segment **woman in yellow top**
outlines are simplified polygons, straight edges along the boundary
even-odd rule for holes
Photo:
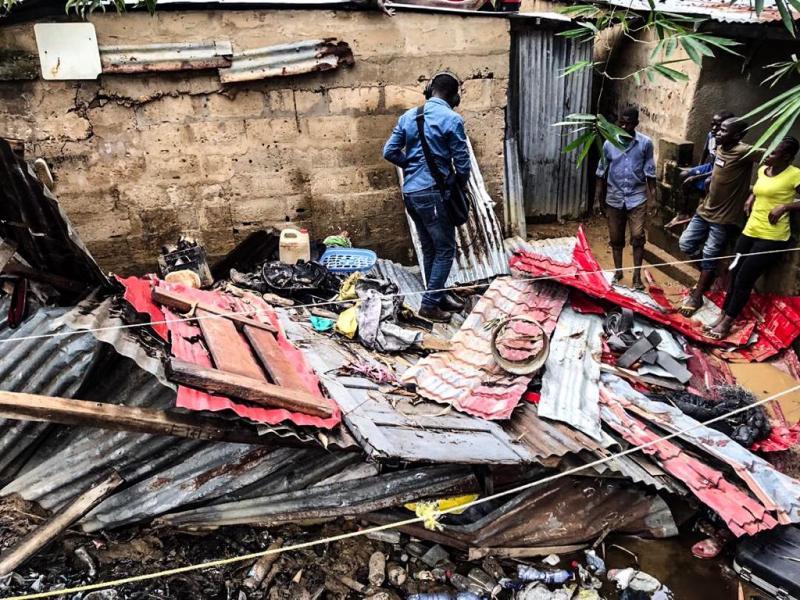
[[[723,339],[728,336],[733,322],[745,306],[757,280],[767,267],[780,259],[779,251],[789,247],[790,229],[789,213],[800,209],[800,202],[794,201],[800,193],[800,169],[791,164],[800,148],[799,141],[791,136],[783,139],[767,157],[758,172],[758,177],[744,208],[748,218],[746,225],[736,244],[735,253],[739,256],[735,259],[721,316],[710,328],[709,336],[715,339]]]

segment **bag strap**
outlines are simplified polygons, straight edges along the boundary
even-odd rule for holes
[[[419,136],[426,162],[433,178],[442,194],[444,194],[447,188],[445,181],[441,173],[436,166],[432,153],[425,135],[424,128],[425,121],[424,116],[424,105],[417,108],[416,116],[416,120]]]

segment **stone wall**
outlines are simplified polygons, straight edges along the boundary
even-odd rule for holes
[[[337,37],[353,47],[356,65],[330,72],[221,86],[215,71],[187,71],[173,74],[101,75],[97,81],[67,82],[42,81],[0,83],[0,136],[24,138],[28,157],[46,157],[56,177],[56,193],[77,229],[103,267],[127,273],[152,266],[160,245],[185,232],[198,236],[213,256],[224,253],[253,229],[292,223],[310,228],[315,238],[347,229],[357,245],[372,247],[385,257],[409,260],[410,247],[394,168],[382,159],[381,148],[401,112],[422,102],[423,80],[436,70],[451,69],[464,80],[462,113],[491,196],[502,200],[504,114],[508,73],[509,32],[507,19],[404,13],[391,18],[377,13],[333,11],[158,11],[154,18],[144,13],[93,15],[100,45],[229,39],[238,50],[308,39]],[[36,51],[32,24],[0,28],[0,46]]]

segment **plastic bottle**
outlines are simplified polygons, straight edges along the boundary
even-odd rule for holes
[[[606,565],[602,558],[599,557],[594,550],[585,550],[586,564],[589,571],[596,575],[601,576],[605,574],[606,570]]]
[[[310,239],[307,229],[301,229],[287,228],[282,230],[280,237],[279,248],[279,254],[280,262],[291,265],[295,264],[300,260],[308,262],[310,259]]]
[[[573,578],[573,574],[569,571],[564,570],[550,571],[544,571],[525,565],[518,565],[518,578],[522,580],[531,582],[538,581],[548,584],[561,584],[565,583]]]

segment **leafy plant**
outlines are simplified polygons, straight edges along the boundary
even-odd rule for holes
[[[576,62],[563,70],[562,77],[591,68],[606,79],[613,80],[633,79],[638,86],[644,78],[653,83],[659,77],[675,82],[688,81],[688,76],[671,65],[686,61],[701,65],[703,61],[715,59],[720,52],[740,56],[736,49],[739,43],[725,37],[703,33],[699,29],[707,19],[659,10],[655,0],[648,0],[649,10],[643,14],[626,10],[607,10],[588,2],[580,2],[561,11],[579,21],[577,26],[559,35],[584,43],[594,42],[598,33],[612,27],[619,27],[624,35],[641,44],[642,33],[652,32],[656,39],[647,65],[623,75],[612,75],[599,63],[585,60]],[[747,113],[743,118],[759,118],[751,127],[770,123],[755,145],[773,149],[800,119],[800,84]],[[577,136],[564,147],[563,152],[577,152],[578,165],[583,161],[593,145],[597,145],[604,139],[616,144],[619,140],[618,133],[601,124],[604,120],[601,115],[570,115],[556,126],[570,127]],[[774,63],[768,67],[772,72],[761,84],[772,86],[781,80],[800,76],[800,60],[793,54],[791,60]],[[797,32],[792,11],[800,12],[800,0],[773,0],[787,30],[794,36]],[[764,0],[753,0],[753,8],[759,16],[764,9]],[[680,47],[688,58],[672,58]],[[744,0],[730,0],[733,4]]]
[[[571,128],[570,133],[578,135],[564,147],[563,152],[567,153],[577,151],[578,155],[576,161],[578,166],[584,161],[593,146],[602,152],[602,145],[606,140],[619,148],[624,148],[632,138],[629,134],[615,124],[607,120],[602,114],[569,114],[564,121],[555,123],[554,126]]]

